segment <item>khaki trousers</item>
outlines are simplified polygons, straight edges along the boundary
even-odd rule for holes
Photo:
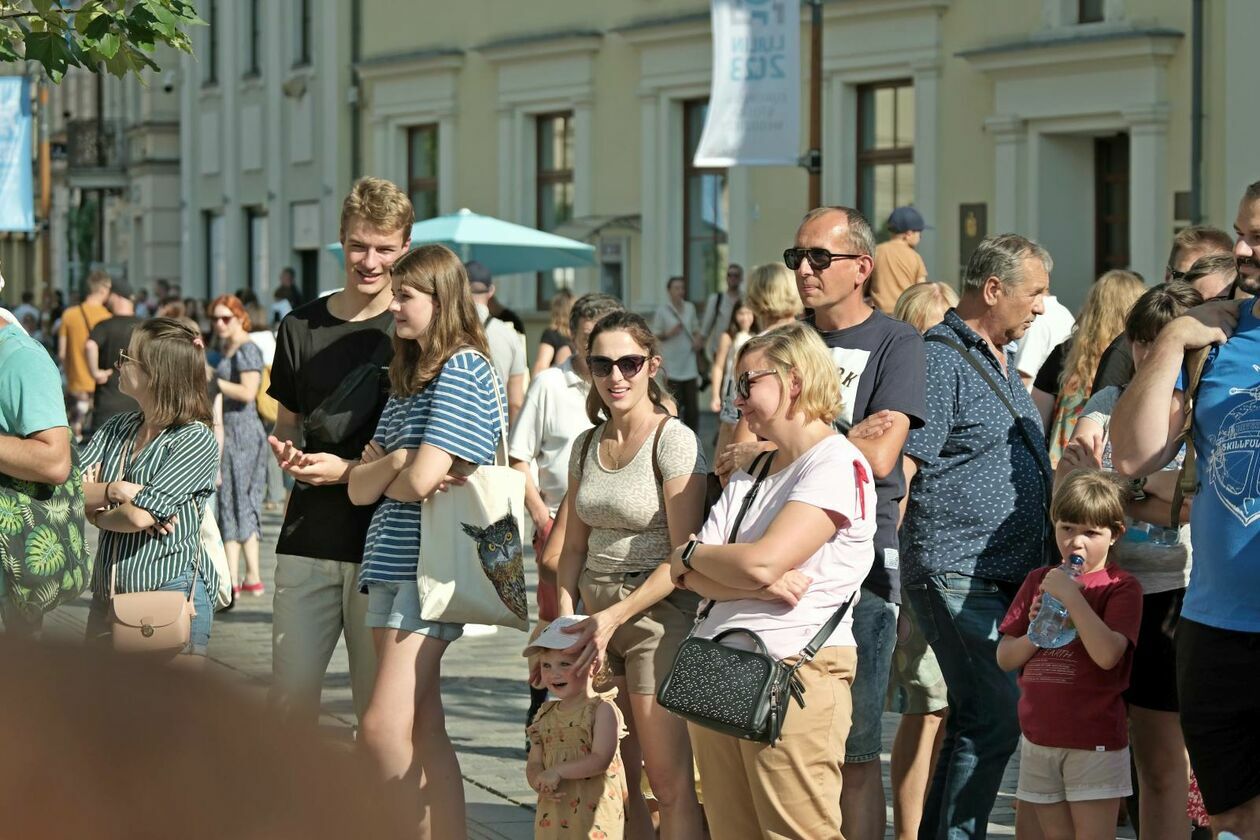
[[[375,677],[376,659],[371,630],[366,625],[367,595],[358,591],[358,564],[278,554],[273,611],[273,681],[269,701],[292,721],[314,724],[318,719],[323,683],[330,659],[343,632],[346,639],[354,710],[360,722],[368,706]]]
[[[822,649],[812,661],[798,672],[805,687],[805,709],[791,701],[780,739],[773,748],[767,744],[744,740],[691,723],[687,724],[705,793],[705,812],[712,837],[724,840],[843,840],[840,825],[841,766],[852,713],[850,690],[856,667],[856,648],[835,646]]]

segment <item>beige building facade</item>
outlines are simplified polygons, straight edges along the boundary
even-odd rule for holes
[[[444,6],[415,27],[416,9],[404,0],[364,0],[359,70],[363,172],[389,177],[410,190],[421,217],[465,208],[587,239],[598,248],[598,268],[559,275],[499,278],[500,298],[520,311],[540,311],[556,284],[615,292],[644,310],[663,300],[666,278],[682,273],[695,300],[717,285],[728,260],[750,265],[779,259],[807,205],[807,176],[799,167],[697,170],[690,166],[710,86],[711,30],[707,4],[689,0],[500,3],[489,0]],[[879,228],[894,205],[913,203],[932,225],[920,247],[932,278],[956,283],[961,264],[984,233],[1015,231],[1040,239],[1055,255],[1054,290],[1073,308],[1102,269],[1132,265],[1152,282],[1160,280],[1174,230],[1190,222],[1195,3],[1185,0],[834,0],[824,3],[822,194],[825,202],[860,206]],[[1251,151],[1260,113],[1245,107],[1249,34],[1260,30],[1260,5],[1244,0],[1203,3],[1200,220],[1230,229],[1242,188],[1260,176],[1260,154]],[[801,44],[809,44],[806,7]],[[802,86],[810,66],[802,55]]]

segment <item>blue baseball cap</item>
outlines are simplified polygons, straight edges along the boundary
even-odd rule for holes
[[[893,210],[887,221],[887,225],[890,230],[897,232],[920,231],[931,228],[926,223],[922,215],[912,206],[902,206]]]

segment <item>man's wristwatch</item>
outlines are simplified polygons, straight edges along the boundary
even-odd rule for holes
[[[692,538],[684,548],[680,558],[683,565],[688,571],[692,570],[691,559],[700,543],[699,539]]]

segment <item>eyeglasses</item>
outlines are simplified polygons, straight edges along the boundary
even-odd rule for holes
[[[212,315],[212,320],[219,323],[228,323],[234,319],[235,315],[220,316],[222,315]]]
[[[866,255],[856,254],[834,253],[822,248],[790,248],[783,251],[783,259],[786,266],[794,271],[798,268],[803,260],[807,260],[813,270],[818,271],[826,269],[835,260],[858,259]]]
[[[114,365],[115,370],[120,372],[124,364],[134,364],[140,367],[142,367],[138,360],[130,356],[124,352],[120,351],[119,356]]]
[[[1180,271],[1176,269],[1171,265],[1166,266],[1166,270],[1169,280],[1176,281],[1185,280],[1189,273],[1188,271]]]
[[[615,364],[623,377],[628,379],[637,375],[643,367],[648,357],[641,355],[628,355],[615,359],[604,356],[590,356],[587,360],[588,366],[593,376],[602,378],[610,375]]]
[[[778,370],[756,370],[752,371],[746,371],[740,374],[736,383],[736,395],[743,400],[748,400],[751,395],[751,388],[753,383],[762,378],[769,375],[778,373]]]

